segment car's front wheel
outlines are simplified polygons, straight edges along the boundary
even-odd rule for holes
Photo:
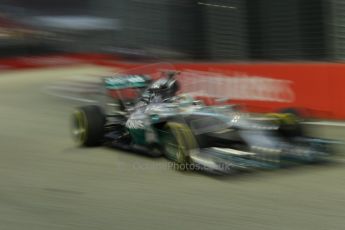
[[[73,113],[72,120],[72,133],[75,140],[79,145],[88,147],[93,146],[97,146],[101,144],[104,136],[105,117],[100,106],[91,105],[89,106],[85,106],[77,108]]]
[[[161,137],[163,150],[166,157],[172,160],[181,166],[190,163],[190,151],[197,148],[197,143],[194,136],[189,127],[183,124],[175,122],[167,122],[164,127]]]

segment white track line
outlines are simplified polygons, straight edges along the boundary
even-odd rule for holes
[[[341,127],[345,127],[345,122],[328,121],[311,121],[309,122],[302,122],[302,124],[311,125],[326,126]]]

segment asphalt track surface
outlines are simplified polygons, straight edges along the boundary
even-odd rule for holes
[[[88,149],[76,147],[70,137],[69,122],[69,115],[76,103],[49,96],[42,92],[42,88],[64,76],[106,72],[109,70],[88,66],[75,68],[62,68],[0,73],[0,229],[9,230],[17,230],[92,229],[223,229],[275,229],[314,229],[345,229],[345,169],[342,161],[333,164],[300,166],[276,171],[255,172],[222,177],[213,176],[201,173],[179,172],[169,168],[168,162],[164,159],[156,159],[106,148],[96,148]],[[344,138],[342,129],[314,128],[314,134]]]

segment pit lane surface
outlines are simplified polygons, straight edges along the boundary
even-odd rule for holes
[[[0,81],[0,229],[30,229],[34,230],[75,229],[221,229],[344,229],[345,221],[345,171],[343,163],[319,166],[307,166],[268,172],[256,172],[226,177],[215,177],[199,173],[183,173],[172,170],[165,159],[155,159],[105,148],[84,149],[75,147],[69,135],[69,115],[75,103],[46,95],[40,90],[63,76],[71,75],[104,73],[110,70],[88,66],[81,66],[77,68],[62,68],[1,73]],[[344,137],[342,129],[314,130],[317,134],[335,137]]]

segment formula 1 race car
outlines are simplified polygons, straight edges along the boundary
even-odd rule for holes
[[[326,160],[331,155],[330,142],[326,140],[307,137],[304,133],[298,120],[294,115],[278,113],[274,114],[254,115],[245,112],[239,111],[235,105],[219,103],[208,107],[201,101],[189,94],[179,94],[180,85],[178,79],[179,72],[173,71],[163,71],[159,77],[151,75],[138,71],[131,71],[104,78],[103,83],[104,94],[106,99],[97,105],[89,105],[77,108],[73,114],[73,133],[76,141],[82,146],[91,146],[106,145],[130,151],[137,151],[157,157],[162,155],[176,163],[179,168],[199,168],[224,173],[237,169],[278,168],[293,162],[317,162]]]

